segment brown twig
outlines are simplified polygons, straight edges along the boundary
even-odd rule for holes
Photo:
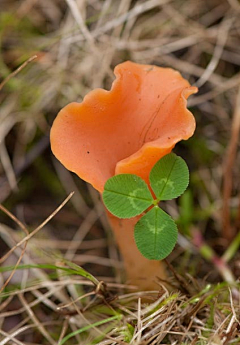
[[[240,129],[240,88],[239,86],[234,113],[233,115],[231,136],[228,147],[226,153],[226,159],[224,164],[223,187],[223,196],[222,219],[222,236],[229,241],[235,236],[236,230],[231,226],[230,213],[229,200],[231,196],[233,180],[232,174],[236,155],[239,137]]]

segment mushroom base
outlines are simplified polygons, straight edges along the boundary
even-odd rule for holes
[[[166,280],[165,264],[161,261],[149,260],[144,257],[139,251],[136,245],[134,238],[134,227],[139,218],[139,217],[128,219],[120,219],[107,212],[108,219],[113,231],[123,259],[126,272],[127,280],[128,284],[136,285],[140,291],[156,290],[160,288],[157,282],[157,278]]]

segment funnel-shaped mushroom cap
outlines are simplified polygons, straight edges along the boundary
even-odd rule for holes
[[[116,78],[110,91],[99,89],[91,91],[84,99],[82,103],[71,103],[62,109],[55,120],[51,132],[51,145],[53,153],[67,169],[74,172],[81,178],[90,183],[102,193],[106,180],[117,173],[133,173],[147,181],[149,173],[154,164],[163,156],[169,153],[177,142],[183,139],[188,139],[193,133],[195,129],[195,121],[191,113],[186,108],[186,99],[192,94],[197,92],[197,88],[193,87],[176,71],[171,69],[133,63],[128,61],[116,66],[114,71]]]

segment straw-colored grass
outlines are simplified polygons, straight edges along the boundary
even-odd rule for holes
[[[170,345],[240,344],[239,274],[240,187],[239,183],[240,79],[240,3],[236,0],[141,0],[137,1],[127,0],[0,0],[0,235],[1,266],[0,285],[0,345],[9,344],[35,345],[40,344],[72,345],[99,344]],[[199,87],[199,93],[191,97],[188,103],[197,120],[197,131],[193,138],[178,145],[175,150],[188,162],[191,174],[191,182],[187,193],[177,202],[170,202],[163,206],[178,222],[180,235],[177,246],[168,259],[169,282],[167,289],[159,279],[154,292],[136,292],[135,287],[124,284],[122,263],[104,215],[102,204],[94,190],[65,169],[54,159],[49,147],[49,129],[59,109],[72,101],[81,101],[87,92],[97,87],[109,88],[114,77],[113,72],[114,65],[129,59],[136,62],[172,67],[179,70],[190,83]]]

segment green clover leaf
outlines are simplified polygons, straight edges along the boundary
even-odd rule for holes
[[[174,247],[177,241],[177,233],[178,235],[177,227],[173,219],[166,213],[157,206],[155,206],[149,211],[139,220],[135,226],[134,235],[136,244],[138,248],[142,255],[148,259],[153,260],[162,260],[170,254]]]
[[[150,184],[158,200],[170,200],[179,196],[185,191],[189,183],[189,173],[188,168],[184,160],[173,153],[170,153],[162,158],[155,164],[150,173]]]
[[[151,170],[149,178],[151,187],[157,198],[153,199],[152,195],[146,183],[139,176],[131,174],[121,174],[114,176],[107,181],[104,187],[103,197],[103,201],[107,209],[114,215],[120,218],[131,218],[146,212],[135,225],[134,234],[136,245],[144,257],[151,260],[162,260],[170,254],[174,247],[177,241],[177,227],[173,219],[158,206],[159,201],[172,199],[182,195],[189,183],[189,173],[187,165],[183,159],[172,153],[170,153],[158,161]],[[147,209],[152,206],[150,210]]]
[[[138,176],[131,174],[120,174],[108,179],[104,187],[103,198],[104,203],[108,210],[114,215],[120,218],[130,218],[136,216],[140,214],[153,204],[153,199],[150,191],[146,183]]]

